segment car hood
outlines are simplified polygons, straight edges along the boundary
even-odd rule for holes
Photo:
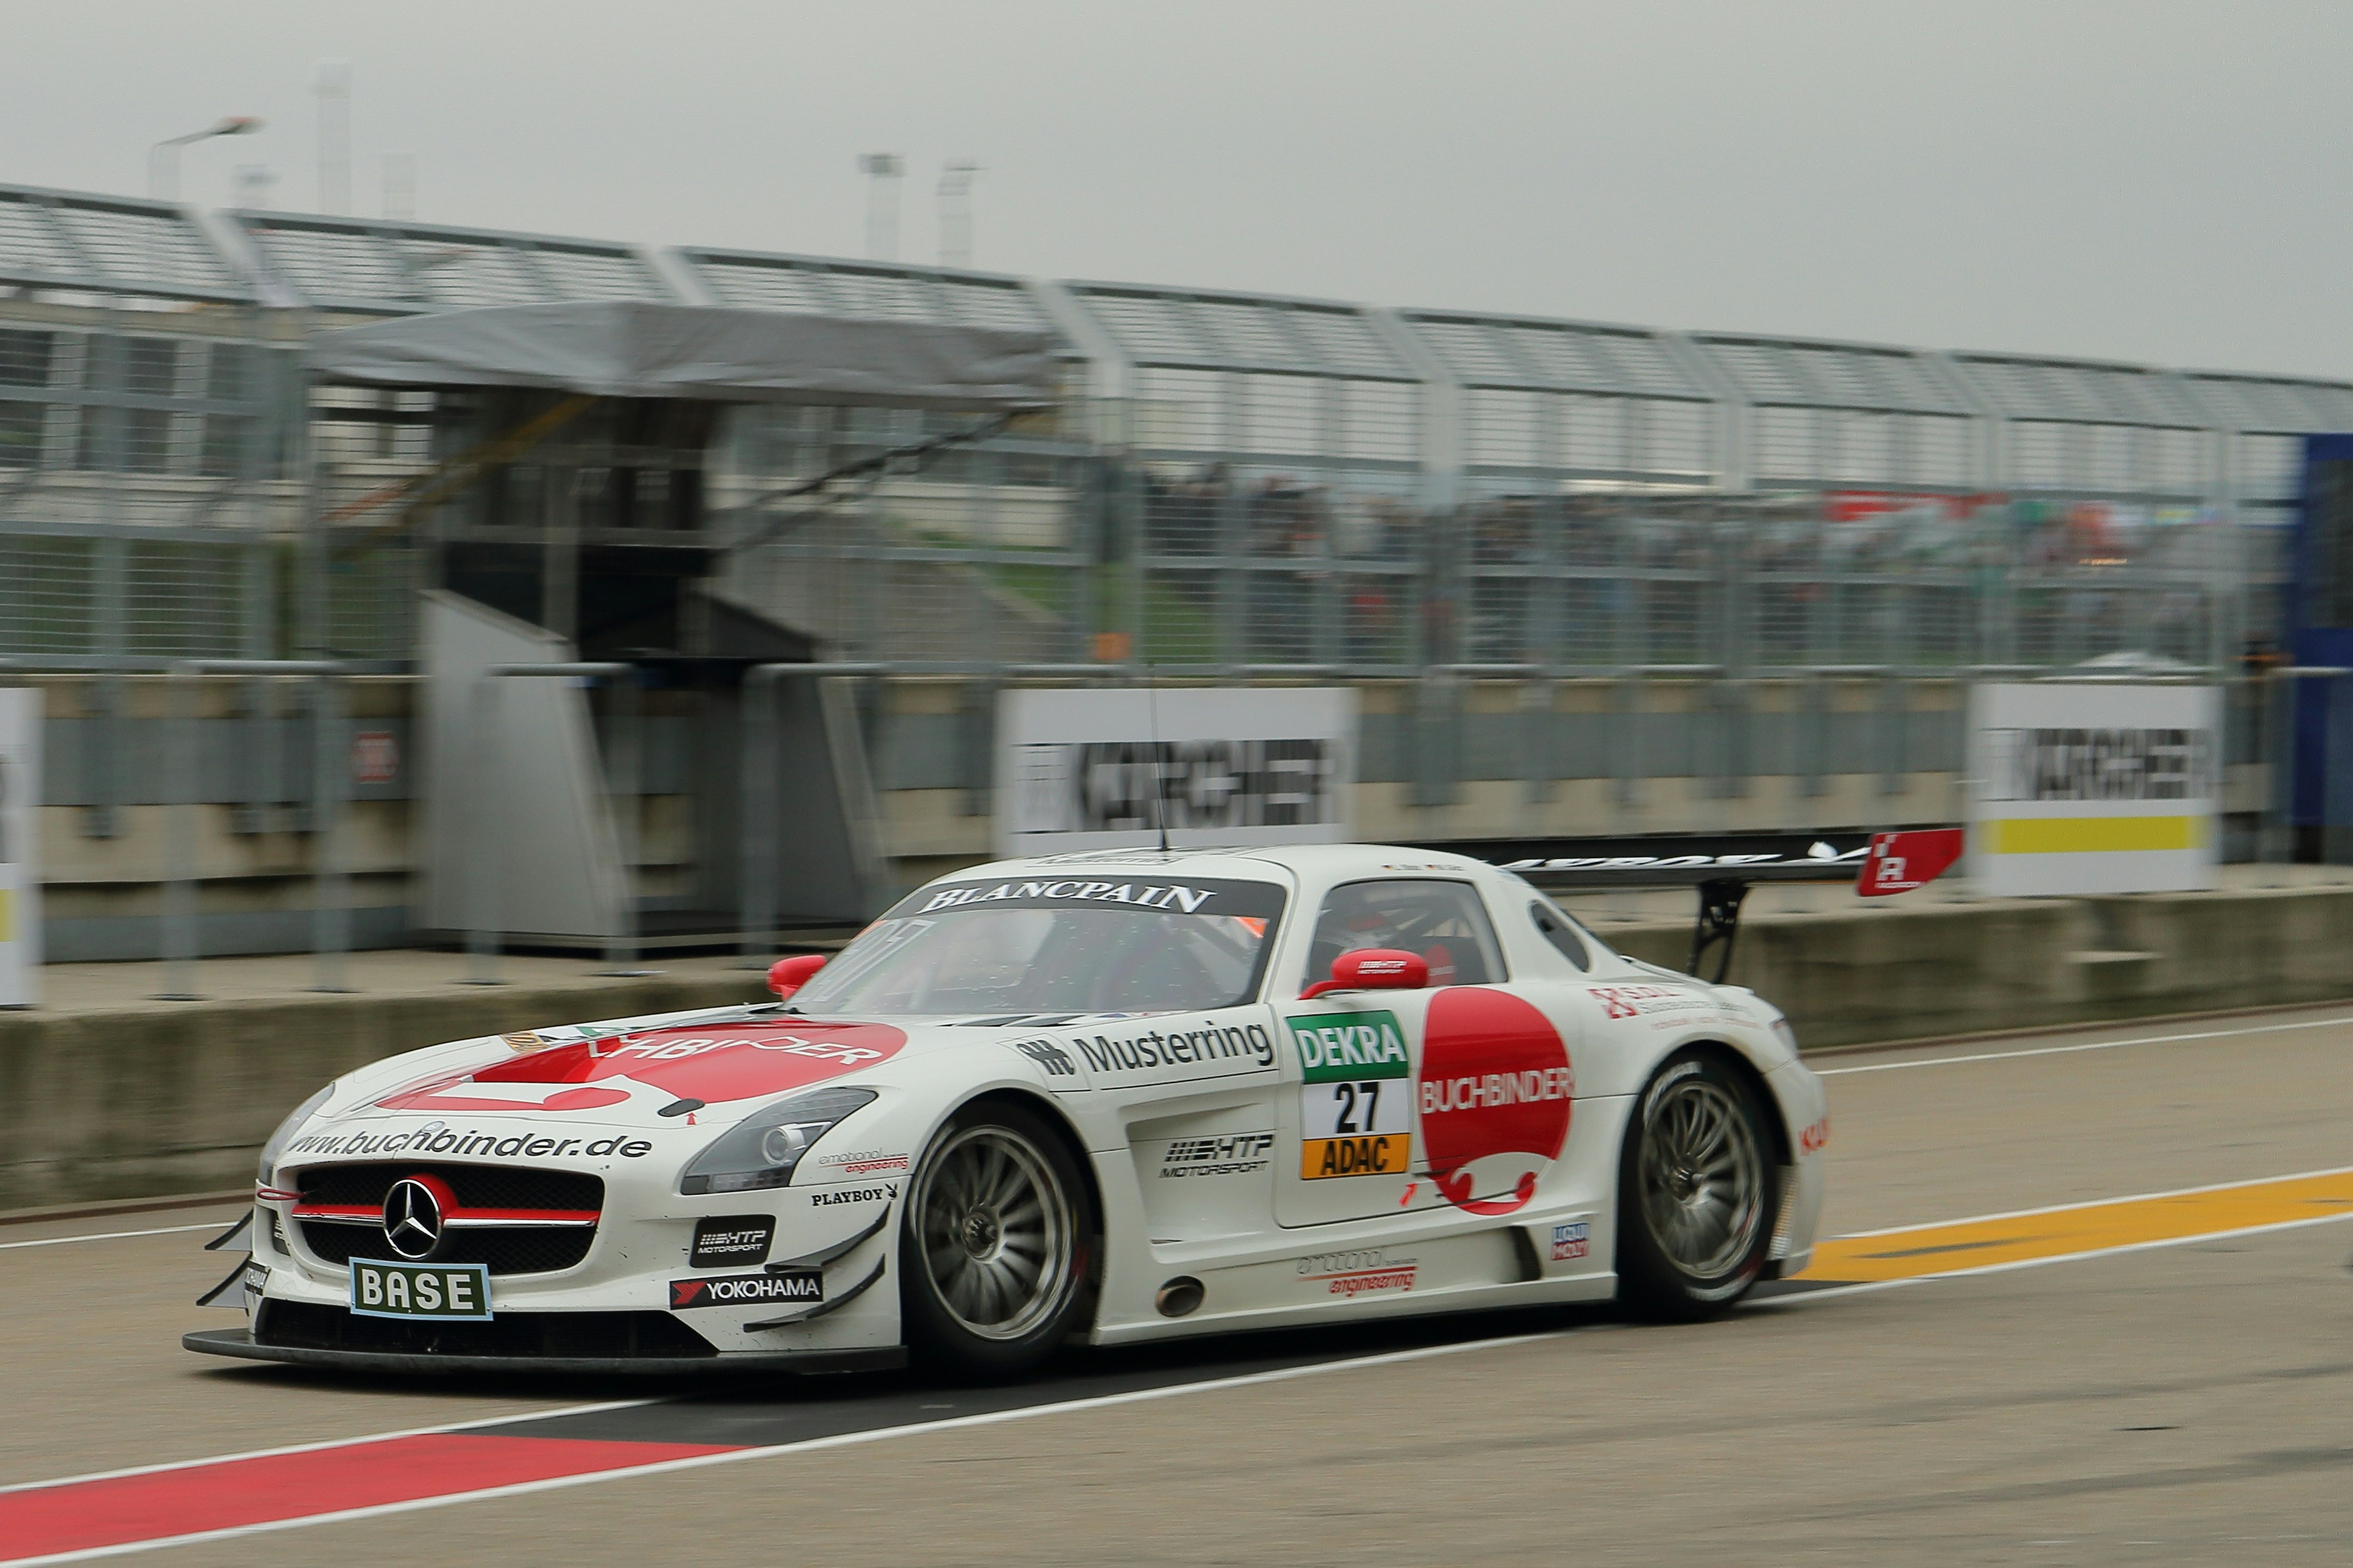
[[[1035,1031],[1039,1020],[1012,1017],[854,1019],[806,1017],[765,1008],[559,1026],[453,1043],[379,1062],[339,1079],[332,1097],[305,1126],[305,1132],[417,1119],[520,1121],[549,1128],[598,1126],[662,1131],[731,1123],[765,1102],[849,1075],[894,1077],[901,1063]],[[328,1151],[315,1136],[294,1141],[289,1154]]]

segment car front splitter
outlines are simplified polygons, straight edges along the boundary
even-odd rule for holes
[[[895,1370],[908,1363],[904,1348],[892,1346],[839,1351],[737,1353],[694,1357],[588,1357],[461,1355],[336,1350],[256,1343],[248,1329],[195,1331],[183,1335],[183,1348],[198,1352],[240,1359],[351,1371],[407,1374],[507,1373],[555,1373],[683,1377],[771,1373],[809,1375]]]

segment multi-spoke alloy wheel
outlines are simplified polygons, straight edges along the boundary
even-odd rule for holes
[[[1051,1314],[1069,1287],[1071,1217],[1061,1184],[1039,1149],[1009,1129],[983,1125],[956,1131],[933,1154],[916,1196],[919,1234],[930,1280],[961,1327],[992,1341],[1019,1339]]]
[[[1665,1064],[1639,1100],[1621,1165],[1619,1267],[1622,1291],[1629,1302],[1652,1315],[1686,1319],[1709,1315],[1732,1304],[1754,1283],[1767,1248],[1777,1182],[1755,1089],[1714,1057],[1685,1056]]]
[[[1724,1087],[1695,1075],[1669,1085],[1648,1110],[1641,1163],[1641,1195],[1650,1230],[1670,1262],[1695,1279],[1709,1279],[1725,1273],[1752,1247],[1760,1221],[1764,1165],[1739,1102]]]
[[[1045,1358],[1066,1332],[1083,1285],[1091,1227],[1085,1189],[1060,1142],[1025,1111],[997,1106],[942,1131],[915,1174],[906,1212],[902,1255],[908,1285],[903,1294],[911,1343],[958,1371],[1003,1375],[1027,1370]]]

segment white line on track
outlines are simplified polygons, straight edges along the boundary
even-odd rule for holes
[[[185,1233],[194,1231],[220,1230],[227,1222],[216,1220],[200,1224],[8,1242],[0,1242],[0,1250],[47,1247],[78,1243]]]
[[[2353,1016],[2261,1025],[2248,1026],[1944,1057],[1932,1057],[1848,1067],[1815,1068],[1814,1072],[1822,1077],[1947,1066],[2018,1058],[2090,1052],[2133,1047],[2203,1040],[2294,1030],[2353,1025]]]
[[[33,1557],[0,1559],[9,1568],[36,1568],[325,1524],[383,1517],[464,1502],[509,1498],[612,1480],[649,1477],[780,1455],[855,1446],[902,1436],[989,1426],[1052,1414],[1095,1410],[1192,1394],[1252,1386],[1333,1372],[1366,1368],[1560,1339],[1583,1330],[1565,1330],[1428,1347],[956,1417],[561,1477],[301,1517]]]

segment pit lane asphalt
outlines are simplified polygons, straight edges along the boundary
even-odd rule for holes
[[[1447,1353],[970,1426],[155,1552],[156,1563],[496,1561],[504,1565],[806,1558],[860,1563],[1641,1562],[1706,1555],[1767,1561],[2321,1563],[2353,1551],[2353,1282],[2344,1272],[2353,1226],[2327,1225],[1857,1294],[1757,1302],[1716,1325],[1629,1328],[1602,1312],[1498,1314],[1366,1332],[1273,1336],[1074,1361],[1057,1384],[1010,1396],[873,1379],[853,1388],[765,1388],[555,1419],[576,1436],[766,1443],[881,1419],[940,1421],[994,1408],[1420,1345],[1464,1347]],[[2353,1164],[2353,1007],[1821,1059],[1832,1100],[1831,1235]],[[186,1304],[230,1263],[183,1232],[0,1251],[0,1484],[645,1395],[632,1385],[393,1385],[199,1361],[176,1348],[179,1331],[235,1321]],[[0,1244],[230,1219],[227,1208],[0,1226]]]

